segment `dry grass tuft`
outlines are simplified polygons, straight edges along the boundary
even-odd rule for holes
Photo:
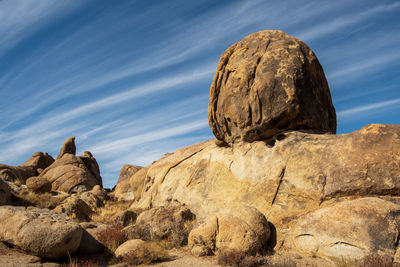
[[[253,267],[262,266],[265,262],[265,261],[262,257],[249,255],[243,252],[235,250],[225,250],[227,251],[222,251],[218,256],[218,264],[220,264],[224,266],[245,267]]]
[[[50,193],[36,193],[26,189],[19,191],[18,197],[26,201],[31,204],[31,205],[36,207],[43,208],[53,209],[63,201],[66,197],[62,195],[54,196]]]
[[[165,249],[162,246],[162,245],[156,242],[148,242],[138,247],[138,249],[129,254],[124,256],[122,260],[125,263],[132,265],[148,264],[159,261],[168,260],[169,256]]]
[[[105,203],[104,207],[99,208],[97,212],[96,213],[92,215],[91,220],[94,222],[99,222],[109,224],[115,224],[114,219],[117,214],[123,211],[128,210],[130,206],[132,203],[132,201],[119,201],[115,199],[111,198],[105,202]]]
[[[68,264],[64,264],[60,266],[63,267],[100,267],[100,265],[96,262],[94,262],[90,260],[84,260],[74,259],[70,259],[70,262]]]

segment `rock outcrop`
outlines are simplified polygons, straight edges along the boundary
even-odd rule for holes
[[[63,191],[69,193],[87,191],[91,189],[96,185],[102,185],[102,179],[100,175],[100,171],[96,159],[91,154],[90,152],[85,151],[82,156],[75,156],[75,152],[76,150],[74,142],[75,137],[70,137],[65,142],[55,162],[45,169],[39,176],[48,180],[52,185],[52,191]]]
[[[290,229],[287,247],[292,250],[297,250],[299,253],[328,258],[342,258],[361,259],[371,254],[377,254],[396,256],[398,261],[400,255],[396,255],[400,228],[400,205],[374,197],[368,197],[359,199],[341,202],[315,211],[301,216],[293,223]]]
[[[342,135],[308,133],[303,131],[293,131],[287,132],[273,142],[256,141],[252,143],[237,143],[228,148],[217,146],[213,140],[183,148],[166,156],[136,173],[130,179],[131,189],[135,196],[135,201],[132,207],[144,209],[166,205],[172,201],[184,204],[200,219],[227,211],[231,207],[246,205],[257,208],[276,227],[278,247],[286,238],[287,228],[291,221],[304,214],[346,199],[372,196],[381,196],[395,201],[400,194],[400,125],[387,125],[376,124],[363,127],[360,131]]]
[[[26,184],[27,188],[34,192],[39,193],[41,193],[50,192],[51,190],[52,185],[51,184],[46,178],[40,177],[31,177],[26,180]]]
[[[230,47],[221,55],[210,90],[209,109],[208,113],[210,126],[217,139],[229,144],[238,141],[253,141],[269,138],[283,131],[295,129],[312,129],[318,131],[336,133],[336,114],[333,106],[329,89],[323,70],[315,55],[305,43],[280,31],[262,31],[250,35]]]
[[[27,179],[31,177],[39,175],[43,170],[52,164],[54,160],[51,156],[46,153],[39,152],[35,152],[30,159],[29,158],[26,162],[19,166],[11,166],[3,164],[0,164],[0,179],[8,181],[16,182],[17,181],[24,184]]]
[[[118,180],[116,186],[114,190],[116,196],[118,196],[118,199],[123,200],[132,200],[134,199],[134,195],[131,189],[129,182],[129,178],[132,176],[141,169],[144,167],[126,164],[121,168]]]
[[[82,234],[82,228],[76,223],[69,219],[64,215],[45,209],[4,206],[0,206],[0,241],[4,241],[33,255],[46,258],[56,258],[68,256],[68,253],[74,253],[79,246]]]

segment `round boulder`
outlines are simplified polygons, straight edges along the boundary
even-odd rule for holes
[[[229,48],[221,55],[210,90],[208,114],[210,127],[217,139],[229,144],[238,141],[245,141],[250,142],[269,138],[281,132],[288,130],[306,129],[332,133],[336,133],[336,116],[327,81],[322,68],[316,56],[305,43],[280,31],[267,30],[251,34]]]
[[[46,178],[40,177],[31,177],[26,180],[26,184],[27,188],[37,193],[43,193],[50,192],[51,190],[51,184]]]

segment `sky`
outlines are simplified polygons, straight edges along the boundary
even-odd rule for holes
[[[304,41],[316,54],[325,71],[338,119],[338,133],[349,133],[371,123],[400,124],[400,1],[344,0],[197,0],[121,0],[117,1],[99,0],[0,0],[0,163],[18,166],[39,150],[56,157],[65,139],[70,136],[76,136],[77,154],[89,149],[98,160],[105,187],[114,187],[123,164],[146,166],[165,154],[186,146],[213,138],[207,118],[209,88],[221,53],[231,45],[252,33],[266,29],[281,30]]]

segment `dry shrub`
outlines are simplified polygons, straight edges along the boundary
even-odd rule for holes
[[[164,248],[158,243],[154,242],[146,242],[135,250],[128,254],[123,257],[122,261],[130,265],[148,264],[159,261],[167,260],[168,258],[168,254]]]
[[[119,201],[113,198],[109,198],[105,203],[104,207],[99,208],[97,212],[96,213],[92,215],[91,220],[94,222],[98,222],[110,224],[114,224],[114,220],[115,216],[116,215],[121,212],[129,209],[129,208],[132,203],[132,201]]]
[[[377,266],[382,267],[400,267],[400,264],[392,262],[392,258],[387,256],[381,256],[377,254],[372,254],[374,255],[370,255],[364,258],[362,262],[359,266],[362,267],[373,267]]]
[[[62,202],[65,198],[66,197],[62,195],[54,196],[50,193],[36,193],[26,189],[20,191],[18,197],[26,201],[32,205],[39,208],[44,208],[53,209]]]
[[[262,257],[249,255],[241,251],[235,250],[225,250],[227,251],[222,251],[218,256],[218,264],[225,265],[223,266],[245,267],[255,267],[260,266],[264,264],[264,261]]]
[[[120,226],[114,226],[114,228],[107,228],[103,230],[96,233],[97,240],[103,244],[110,252],[114,252],[120,245],[126,241],[127,241],[127,239]]]
[[[90,260],[84,260],[74,259],[70,259],[70,262],[68,264],[64,264],[60,266],[63,267],[100,267],[100,265],[96,262],[94,262]]]

